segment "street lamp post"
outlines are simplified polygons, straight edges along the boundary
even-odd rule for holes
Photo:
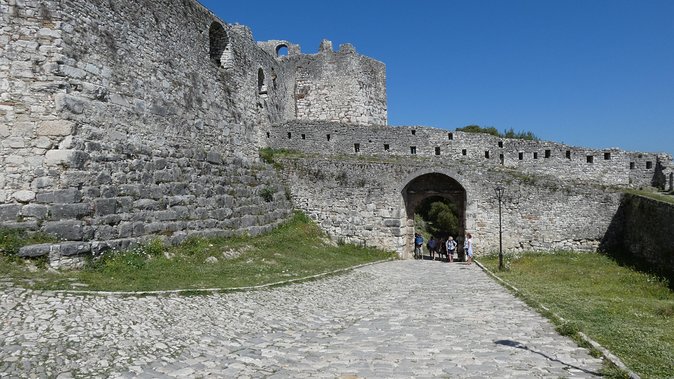
[[[501,206],[503,195],[506,189],[500,185],[495,188],[496,195],[498,200],[499,209],[498,207],[499,219],[499,271],[504,269],[503,259],[502,240],[502,231],[501,210]]]

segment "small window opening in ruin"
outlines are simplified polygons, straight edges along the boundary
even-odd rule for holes
[[[533,152],[533,159],[538,159],[538,152]]]
[[[411,134],[414,135],[416,135],[416,130],[411,130]]]
[[[630,169],[635,169],[635,162],[630,162],[630,166],[629,164]]]
[[[258,73],[258,93],[261,94],[267,94],[267,88],[265,82],[265,76],[263,68],[259,68]]]
[[[410,153],[413,155],[415,155],[417,152],[416,146],[410,146]]]
[[[550,158],[551,156],[551,150],[547,149],[546,148],[544,155],[545,158]]]
[[[465,156],[467,155],[467,150],[466,149],[462,149],[462,155]]]
[[[571,151],[569,150],[567,150],[565,154],[565,155],[567,159],[571,159]]]
[[[224,28],[221,24],[217,22],[213,22],[209,28],[209,54],[211,61],[215,63],[219,68],[221,65],[221,58],[229,42],[227,34]]]
[[[271,70],[271,76],[273,85],[273,89],[277,89],[277,83],[276,81],[277,77],[277,73],[276,75],[275,71],[273,67]]]
[[[593,155],[589,155],[585,158],[587,159],[587,163],[593,163],[594,159],[594,156]]]
[[[266,132],[267,138],[270,138],[270,132]]]
[[[504,154],[499,154],[499,158],[501,166],[502,165],[504,165]]]
[[[384,144],[384,150],[387,151],[389,150],[389,144]]]
[[[361,152],[360,151],[360,145],[359,143],[355,143],[354,146],[354,151],[357,153]]]
[[[651,161],[647,161],[646,164],[646,169],[652,169],[652,165],[653,166]]]
[[[448,133],[448,140],[453,140],[453,133]]]
[[[523,160],[524,156],[524,153],[523,152],[519,152],[518,154],[518,158],[519,160]]]
[[[302,140],[306,139],[306,138],[305,134],[301,134],[301,139],[304,139]]]
[[[490,153],[489,151],[485,151],[485,152],[484,154],[486,159],[489,159],[490,157]]]
[[[498,147],[501,148],[503,148],[503,141],[499,141],[498,143]]]
[[[288,46],[285,44],[280,44],[275,48],[276,57],[283,57],[288,56]]]
[[[326,135],[327,141],[330,141],[331,137],[331,135],[329,134]]]
[[[611,158],[611,153],[609,152],[605,152],[604,155],[604,160],[610,160]]]
[[[638,156],[639,159],[643,158],[643,156],[644,155],[640,154]]]
[[[288,132],[287,134],[287,138],[290,139],[291,139],[292,135],[291,136],[291,132]]]
[[[440,147],[435,147],[435,155],[441,155],[441,151]]]

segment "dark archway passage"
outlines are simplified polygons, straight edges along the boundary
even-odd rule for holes
[[[444,174],[438,173],[427,173],[419,176],[410,181],[403,189],[402,192],[408,222],[408,226],[413,226],[415,211],[426,199],[433,198],[439,198],[446,199],[455,205],[459,224],[458,237],[462,239],[465,232],[466,218],[466,191],[462,185],[454,179]],[[414,233],[414,228],[410,227],[408,232],[407,239],[408,253],[412,254]]]

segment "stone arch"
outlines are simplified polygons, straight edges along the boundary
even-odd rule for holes
[[[462,238],[466,228],[466,212],[468,201],[468,197],[466,189],[461,183],[463,180],[460,176],[445,170],[424,170],[414,173],[406,178],[404,186],[400,190],[405,211],[406,222],[404,226],[404,246],[402,254],[402,258],[408,258],[412,256],[413,252],[414,228],[414,214],[416,209],[425,199],[433,197],[438,197],[447,199],[456,204],[458,213],[460,228],[458,237]]]
[[[229,39],[227,34],[222,24],[214,21],[211,24],[209,28],[209,54],[210,58],[218,67],[222,66],[222,59],[223,53],[228,50],[229,44]]]
[[[287,44],[283,43],[276,46],[275,51],[276,57],[282,57],[287,56],[289,52],[289,48]]]

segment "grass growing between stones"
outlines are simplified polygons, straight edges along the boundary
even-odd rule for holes
[[[553,254],[527,254],[509,261],[509,271],[498,271],[498,257],[485,257],[479,260],[495,274],[520,290],[525,298],[541,304],[566,320],[568,324],[559,327],[570,329],[570,334],[581,331],[614,353],[631,369],[644,378],[665,378],[674,377],[674,293],[668,287],[667,282],[655,276],[638,272],[620,266],[608,257],[598,254],[557,253]]]
[[[227,288],[267,284],[292,279],[296,279],[370,262],[393,258],[394,254],[371,248],[331,244],[320,229],[304,215],[296,214],[291,220],[268,234],[254,237],[219,238],[211,239],[190,239],[178,246],[166,247],[158,240],[131,251],[111,253],[91,262],[85,269],[74,271],[52,272],[40,269],[27,270],[10,257],[5,256],[0,263],[0,274],[36,289],[76,289],[115,291],[149,291],[183,289]]]

